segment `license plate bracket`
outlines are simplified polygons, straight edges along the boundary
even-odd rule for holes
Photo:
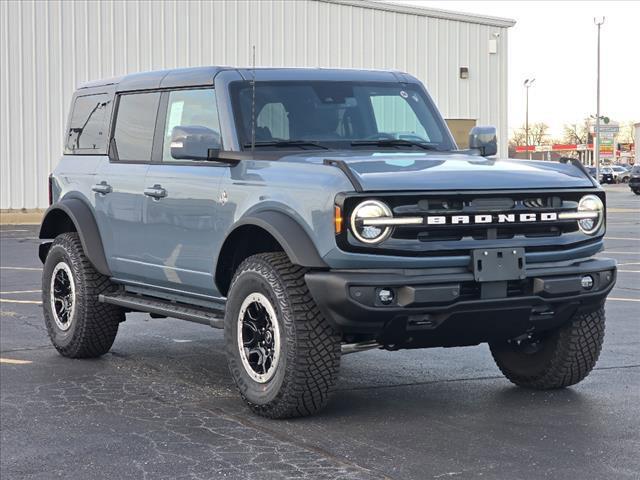
[[[477,282],[492,282],[524,279],[526,275],[525,253],[524,248],[511,248],[478,249],[472,251],[472,266],[474,277]]]

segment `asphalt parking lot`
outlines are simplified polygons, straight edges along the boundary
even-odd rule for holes
[[[607,331],[603,351],[596,369],[580,385],[560,391],[534,392],[516,388],[500,375],[486,346],[394,352],[372,351],[343,357],[340,385],[329,407],[316,417],[286,421],[270,421],[252,415],[244,406],[232,384],[223,353],[223,331],[171,319],[151,319],[145,314],[129,314],[110,353],[97,360],[69,360],[58,355],[47,338],[39,302],[41,265],[37,257],[37,226],[1,225],[0,352],[1,433],[0,477],[7,480],[24,478],[111,479],[143,478],[154,479],[436,479],[480,478],[487,479],[586,479],[640,478],[640,197],[633,195],[626,185],[607,186],[609,213],[605,253],[619,262],[618,282],[607,303]]]

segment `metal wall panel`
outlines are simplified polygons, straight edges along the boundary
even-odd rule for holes
[[[250,65],[251,45],[256,45],[257,64],[262,66],[339,67],[398,69],[412,74],[424,81],[445,117],[477,119],[477,124],[492,124],[498,126],[502,153],[507,151],[507,29],[511,22],[480,17],[346,0],[152,1],[0,1],[0,133],[0,209],[43,208],[47,206],[47,176],[62,153],[63,132],[70,100],[75,87],[83,81],[154,69],[207,65]],[[469,67],[470,77],[467,81],[459,78],[460,66]],[[489,40],[497,38],[497,54],[489,54]]]

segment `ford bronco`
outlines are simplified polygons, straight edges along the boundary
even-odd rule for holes
[[[84,84],[73,96],[64,142],[64,154],[50,177],[50,204],[40,228],[44,318],[52,342],[62,355],[74,358],[99,356],[109,351],[127,312],[147,312],[153,317],[173,317],[223,328],[230,373],[242,397],[257,415],[280,418],[313,414],[325,405],[337,381],[341,355],[376,348],[391,350],[488,344],[497,366],[512,383],[526,388],[551,389],[569,386],[585,378],[596,363],[603,341],[605,322],[603,305],[617,278],[615,261],[595,256],[602,250],[605,227],[605,193],[579,163],[498,159],[495,128],[475,127],[470,134],[470,149],[460,150],[423,85],[412,76],[400,72],[318,69],[248,69],[204,67],[144,73]]]

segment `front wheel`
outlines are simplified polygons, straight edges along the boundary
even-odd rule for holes
[[[497,365],[508,380],[521,387],[544,390],[561,388],[576,384],[582,380],[591,372],[599,356],[604,337],[605,325],[605,311],[601,308],[593,312],[577,314],[564,326],[556,330],[540,334],[524,340],[512,340],[490,344],[491,353]]]
[[[115,289],[108,278],[96,271],[84,253],[81,242],[76,232],[60,234],[54,241],[47,255],[43,269],[42,286],[42,298],[45,322],[50,339],[58,352],[64,356],[74,358],[84,358],[97,357],[109,351],[115,339],[120,321],[124,321],[125,315],[121,308],[98,302],[98,295]]]
[[[241,264],[234,276],[229,292],[225,317],[225,336],[226,350],[230,371],[242,397],[256,414],[271,418],[287,418],[313,414],[325,406],[337,380],[341,356],[340,335],[319,311],[307,288],[304,278],[306,269],[292,264],[284,253],[267,253],[251,256]]]

